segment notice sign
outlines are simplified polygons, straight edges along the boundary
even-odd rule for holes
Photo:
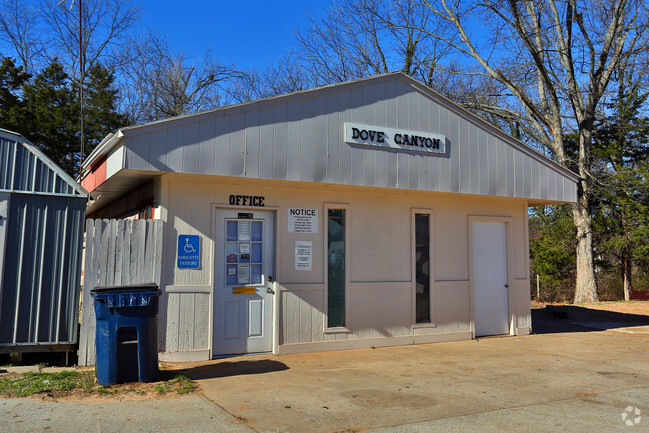
[[[196,235],[178,235],[178,252],[177,267],[181,269],[198,269],[200,266],[200,236]]]
[[[318,233],[318,209],[288,208],[288,233]]]
[[[295,271],[312,271],[312,241],[296,241],[295,248]]]

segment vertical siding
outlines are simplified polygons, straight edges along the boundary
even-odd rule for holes
[[[328,94],[326,97],[326,120],[327,124],[326,137],[326,150],[327,158],[325,163],[326,177],[326,182],[331,183],[339,183],[340,176],[340,147],[338,144],[341,139],[341,130],[337,127],[342,121],[340,114],[339,94]]]
[[[199,138],[200,128],[200,123],[192,123],[194,124],[185,125],[182,129],[182,169],[183,172],[194,173],[199,173],[200,149],[200,142]]]
[[[432,93],[418,89],[401,76],[391,77],[348,86],[332,87],[321,93],[304,93],[288,99],[279,98],[257,107],[253,104],[230,111],[226,108],[195,121],[186,117],[157,126],[149,133],[135,129],[129,137],[129,129],[125,135],[127,148],[126,167],[133,169],[170,171],[337,184],[437,191],[548,200],[568,200],[573,194],[556,187],[567,175],[520,148],[472,116]],[[345,143],[343,128],[345,122],[443,134],[446,138],[447,153],[443,155],[391,150]],[[38,175],[35,184],[43,185],[49,182],[46,175]],[[32,161],[26,158],[20,162],[28,168]],[[0,180],[6,182],[6,173]]]
[[[350,180],[353,185],[363,185],[363,158],[365,149],[360,146],[349,146],[351,155]],[[363,88],[356,88],[349,91],[351,103],[350,112],[350,122],[363,123],[364,115],[364,107],[362,103],[363,99]]]
[[[316,146],[314,131],[314,104],[315,100],[312,98],[308,98],[301,101],[298,105],[301,119],[299,123],[299,139],[298,144],[301,150],[300,158],[298,164],[300,168],[299,179],[305,181],[313,181],[315,176],[315,144]]]
[[[281,104],[273,109],[274,114],[273,149],[273,157],[272,161],[273,165],[273,179],[287,179],[288,150],[287,145],[287,104]]]
[[[296,103],[297,104],[289,104],[286,106],[287,112],[287,133],[286,137],[287,149],[287,156],[286,179],[289,180],[300,180],[301,145],[300,140],[301,140],[300,105]]]
[[[259,177],[269,179],[273,178],[274,151],[273,144],[274,144],[273,137],[274,132],[273,123],[273,110],[270,108],[266,108],[260,111],[259,118]]]
[[[2,323],[0,330],[0,344],[17,344],[32,343],[51,344],[76,342],[79,290],[82,231],[86,198],[79,198],[14,194],[11,197],[6,240],[6,253],[0,304],[0,316]]]
[[[259,176],[260,152],[260,114],[259,110],[250,111],[245,113],[245,151],[244,155],[245,161],[245,167],[244,176],[255,178]]]
[[[327,177],[327,152],[328,148],[327,135],[327,98],[324,96],[314,100],[314,120],[313,124],[314,154],[314,165],[313,180],[316,182],[325,182]]]
[[[86,198],[74,181],[37,149],[25,141],[0,136],[0,190],[9,191],[9,205],[4,224],[5,236],[2,247],[4,251],[4,268],[0,278],[0,345],[19,345],[28,346],[38,344],[55,345],[62,344],[75,344],[77,327],[82,233]]]
[[[336,96],[339,100],[339,107],[338,107],[340,114],[338,127],[333,126],[338,132],[338,140],[330,143],[330,147],[338,147],[338,184],[353,184],[351,175],[352,169],[352,152],[353,148],[349,145],[343,146],[343,132],[339,125],[341,125],[352,120],[352,97],[351,92],[344,92]]]

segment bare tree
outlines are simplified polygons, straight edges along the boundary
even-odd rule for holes
[[[14,53],[25,70],[29,73],[35,73],[37,66],[44,59],[46,48],[40,36],[39,27],[39,15],[36,9],[27,5],[19,0],[0,0],[0,7],[1,12],[0,17],[0,41],[10,48],[10,51]]]
[[[50,52],[50,57],[58,57],[67,67],[70,75],[76,79],[80,70],[88,70],[100,60],[103,65],[109,67],[114,66],[113,48],[119,49],[129,32],[140,17],[140,11],[131,0],[81,0],[81,29],[79,21],[78,3],[74,4],[73,0],[54,1],[50,0],[41,0],[40,5],[43,20],[51,37],[52,48]],[[81,51],[79,44],[81,30]],[[83,68],[78,68],[81,61]]]
[[[447,54],[448,48],[430,35],[426,29],[435,26],[449,26],[443,19],[433,23],[436,16],[417,0],[388,1],[384,0],[353,0],[333,5],[326,16],[319,19],[311,19],[309,28],[297,32],[298,49],[296,55],[303,68],[312,74],[312,80],[315,85],[330,84],[400,70],[407,74],[420,77],[425,82],[432,81],[432,75],[442,57]],[[392,21],[408,25],[392,26]],[[419,27],[409,26],[415,22]]]
[[[576,171],[580,177],[577,202],[573,207],[574,222],[577,229],[577,274],[575,302],[597,301],[598,297],[596,286],[592,247],[592,220],[591,211],[593,196],[592,153],[592,134],[594,122],[617,65],[631,53],[647,49],[647,12],[641,0],[557,0],[543,1],[535,0],[481,1],[421,0],[423,4],[438,17],[452,24],[459,35],[459,42],[427,26],[393,23],[397,28],[412,27],[426,31],[430,36],[446,43],[460,55],[473,59],[479,66],[481,75],[500,84],[503,91],[498,100],[511,100],[510,107],[475,102],[475,107],[487,113],[516,121],[523,132],[551,150],[557,162]],[[566,145],[564,134],[571,129],[578,132],[578,151],[573,155]]]
[[[220,85],[235,73],[232,68],[221,65],[207,52],[201,59],[188,59],[182,51],[176,52],[172,51],[164,38],[150,32],[139,38],[130,40],[124,47],[121,61],[123,65],[120,85],[125,108],[130,121],[135,123],[151,121],[220,106],[223,93]]]
[[[313,76],[308,69],[299,62],[294,54],[289,52],[276,63],[261,70],[255,70],[233,74],[227,88],[228,102],[233,103],[245,102],[278,95],[290,93],[310,88],[315,86],[312,80]]]

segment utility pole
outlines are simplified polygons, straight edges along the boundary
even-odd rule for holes
[[[79,170],[79,176],[81,176],[81,168],[84,157],[85,149],[84,143],[85,139],[84,134],[84,89],[85,67],[85,58],[83,48],[83,36],[82,13],[82,6],[81,2],[82,0],[71,0],[70,7],[70,11],[72,11],[74,6],[75,1],[76,1],[78,8],[78,28],[79,36],[78,40],[79,46],[79,71],[80,75],[79,80],[79,92],[80,114],[80,147]],[[66,0],[59,0],[57,5],[61,5]]]
[[[78,7],[79,29],[79,60],[80,78],[79,89],[80,111],[80,151],[79,172],[79,176],[81,176],[81,169],[84,158],[84,149],[85,151],[84,142],[84,89],[85,67],[85,61],[83,47],[83,37],[82,14],[82,9],[81,0],[77,0]]]

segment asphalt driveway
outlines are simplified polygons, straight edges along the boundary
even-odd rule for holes
[[[186,374],[197,379],[206,397],[247,425],[258,431],[279,432],[347,432],[372,430],[413,432],[452,431],[510,432],[515,431],[578,431],[630,431],[625,420],[638,421],[633,427],[640,431],[649,431],[649,336],[612,331],[581,331],[414,346],[272,357],[257,356],[186,365]],[[629,406],[633,408],[623,420],[622,415]],[[639,420],[635,408],[641,412]]]
[[[465,432],[507,432],[524,431],[547,432],[628,432],[649,430],[649,332],[638,322],[603,330],[581,324],[566,323],[562,331],[551,317],[545,317],[549,327],[537,326],[537,332],[548,332],[522,337],[489,338],[470,341],[375,349],[281,356],[261,355],[173,365],[197,381],[201,391],[191,396],[153,401],[54,402],[37,399],[0,399],[0,431],[76,431],[325,432]]]

